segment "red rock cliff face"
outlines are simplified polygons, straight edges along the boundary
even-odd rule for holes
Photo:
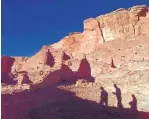
[[[115,11],[108,14],[99,16],[95,18],[90,18],[84,21],[84,31],[81,33],[77,32],[71,33],[67,36],[58,42],[50,46],[43,46],[39,52],[33,56],[22,61],[15,61],[12,67],[11,72],[18,72],[23,71],[28,72],[29,78],[34,82],[44,79],[48,75],[50,71],[52,72],[56,70],[62,70],[62,61],[73,65],[69,66],[71,70],[76,71],[79,69],[79,65],[82,59],[82,55],[85,54],[87,55],[87,59],[90,65],[91,69],[95,69],[96,66],[99,67],[97,62],[101,62],[109,64],[111,63],[111,59],[112,57],[116,67],[120,67],[127,63],[131,60],[149,60],[148,53],[149,55],[149,46],[148,48],[149,40],[149,26],[148,7],[144,5],[139,5],[141,6],[136,6],[128,9],[128,10],[123,9],[119,9]],[[11,59],[6,57],[2,62],[2,72],[10,72],[10,67],[8,59]],[[101,69],[96,70],[91,70],[91,75],[96,76],[98,71],[99,72],[103,70]],[[60,73],[59,75],[64,73]],[[43,72],[43,74],[40,73]]]
[[[61,97],[68,98],[64,96],[55,95],[50,87],[53,86],[61,85],[60,89],[61,88],[75,93],[75,95],[83,99],[93,100],[91,101],[99,102],[100,98],[100,85],[106,88],[109,94],[109,106],[117,106],[116,97],[111,93],[114,89],[112,84],[117,83],[122,90],[122,94],[124,107],[128,108],[131,106],[127,103],[131,100],[131,94],[136,94],[138,101],[138,110],[145,111],[149,111],[149,102],[148,104],[149,97],[148,88],[149,82],[149,16],[149,12],[147,6],[141,5],[130,8],[127,10],[123,9],[119,9],[115,11],[108,14],[99,16],[95,18],[89,18],[84,21],[84,30],[82,33],[78,32],[74,32],[65,37],[58,42],[49,46],[44,45],[38,53],[33,56],[29,58],[16,58],[15,56],[15,61],[12,61],[13,58],[9,57],[2,57],[2,73],[12,73],[14,76],[18,74],[18,77],[12,79],[18,81],[18,84],[13,86],[12,85],[4,86],[2,88],[2,93],[6,95],[4,95],[2,108],[4,117],[5,115],[7,117],[3,119],[10,119],[10,114],[17,118],[17,111],[11,111],[16,108],[23,117],[28,114],[28,110],[32,109],[32,107],[38,107],[38,105],[46,104],[48,100],[61,101]],[[85,82],[85,80],[89,78],[93,78],[95,82]],[[76,82],[67,86],[63,86],[72,80]],[[25,98],[20,96],[20,95],[24,96],[28,95],[29,103]],[[21,93],[18,95],[12,95],[8,93],[12,93],[19,92]],[[15,108],[11,107],[11,102],[16,104]],[[21,79],[25,74],[28,80]],[[25,108],[18,107],[20,102]],[[48,90],[42,88],[47,86],[51,89]],[[38,88],[40,93],[36,95]],[[49,90],[52,92],[48,97]],[[7,116],[7,112],[10,112],[9,116]],[[56,96],[55,98],[51,97],[54,95]],[[29,90],[30,92],[25,91],[23,90]],[[8,84],[7,82],[4,83]],[[32,96],[37,95],[34,97]]]
[[[84,29],[83,33],[79,33],[78,32],[77,37],[75,35],[70,35],[65,38],[60,42],[56,44],[52,45],[56,48],[63,48],[68,50],[72,48],[71,47],[67,48],[68,47],[64,45],[66,44],[70,44],[68,45],[71,46],[74,44],[77,44],[77,48],[75,48],[80,50],[78,51],[81,53],[90,53],[96,50],[96,48],[98,48],[100,44],[102,44],[106,42],[119,39],[120,40],[129,40],[132,38],[130,37],[139,36],[149,36],[149,31],[148,33],[149,26],[148,7],[144,5],[139,5],[141,6],[137,6],[127,9],[129,10],[122,9],[122,8],[108,14],[99,16],[96,18],[90,18],[84,21]],[[75,52],[77,50],[73,51]]]

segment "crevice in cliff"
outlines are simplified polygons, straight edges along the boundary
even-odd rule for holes
[[[137,21],[133,24],[135,25],[132,25],[134,30],[134,34],[136,34],[136,30],[135,27],[137,23],[138,23],[140,19],[138,15],[138,17]]]
[[[105,43],[105,39],[103,33],[102,28],[99,27],[101,31],[101,35],[103,40],[103,43]]]
[[[135,27],[138,22],[138,21],[133,25],[134,33],[135,34],[136,34],[136,30]]]
[[[101,32],[101,36],[103,41],[101,42],[105,43],[105,38],[104,37],[102,28],[100,26],[100,22],[98,20],[98,26]]]

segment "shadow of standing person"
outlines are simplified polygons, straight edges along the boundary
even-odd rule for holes
[[[137,111],[137,99],[133,93],[132,96],[132,101],[128,103],[130,104],[128,105],[132,106],[130,107],[132,111]]]
[[[122,108],[123,108],[122,101],[121,93],[121,89],[116,86],[118,85],[114,84],[114,86],[116,90],[117,91],[112,93],[115,94],[117,98],[117,107]]]
[[[101,91],[100,105],[103,106],[104,106],[104,105],[108,107],[108,92],[102,87],[100,87]]]

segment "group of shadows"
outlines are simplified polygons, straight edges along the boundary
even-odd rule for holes
[[[3,107],[4,102],[8,103],[8,107],[4,110],[2,109],[3,117],[6,117],[1,119],[149,119],[149,112],[138,111],[137,108],[137,99],[134,94],[133,96],[132,94],[132,101],[129,102],[130,106],[130,108],[124,108],[122,102],[121,90],[120,89],[115,83],[114,86],[116,90],[116,91],[112,93],[117,97],[117,107],[114,107],[108,106],[108,93],[103,87],[99,88],[101,89],[100,102],[98,103],[94,101],[89,100],[78,97],[76,95],[74,92],[67,91],[63,89],[57,88],[58,87],[51,85],[53,86],[44,85],[49,83],[49,80],[51,83],[51,80],[55,80],[59,71],[60,70],[57,70],[51,73],[50,73],[46,76],[41,84],[42,85],[43,83],[43,87],[38,88],[34,88],[34,86],[32,86],[30,91],[26,91],[15,93],[12,96],[3,94],[2,97],[2,107]],[[58,84],[61,85],[67,84],[69,78],[73,78],[78,80],[83,78],[87,80],[88,81],[94,81],[94,79],[91,75],[91,70],[90,65],[85,56],[81,61],[80,64],[79,68],[77,72],[73,72],[67,65],[63,64],[62,63],[62,67],[61,71],[62,73],[61,82]],[[14,109],[10,109],[15,107],[14,102],[18,100],[25,100],[20,105],[18,110]],[[25,118],[21,117],[21,114],[25,113],[25,108],[26,110],[28,106],[29,107],[27,111],[27,117]],[[6,77],[4,77],[3,80],[5,82]],[[20,98],[22,99],[18,99],[18,97]],[[3,75],[4,76],[7,74]]]
[[[76,93],[56,87],[57,86],[47,86],[33,89],[33,90],[13,93],[13,95],[9,95],[5,94],[2,95],[2,119],[149,119],[149,112],[145,112],[137,110],[137,99],[134,94],[133,96],[132,94],[132,100],[129,102],[130,108],[127,108],[123,107],[122,100],[121,89],[115,84],[114,83],[115,90],[116,91],[112,93],[117,97],[117,105],[116,107],[108,105],[108,92],[103,88],[105,87],[100,87],[101,91],[99,97],[100,95],[100,101],[98,102],[93,101],[76,96]],[[6,103],[7,101],[7,106],[4,111],[3,105],[5,107],[4,103]],[[16,102],[20,100],[21,102],[18,106]]]
[[[31,119],[148,119],[149,117],[149,112],[145,112],[139,111],[137,109],[137,100],[135,96],[136,95],[132,95],[132,101],[129,102],[130,106],[130,108],[124,108],[121,101],[122,101],[121,92],[119,88],[118,88],[115,83],[114,85],[117,91],[112,93],[115,94],[118,102],[117,107],[108,106],[108,93],[103,89],[105,88],[101,87],[101,98],[99,103],[90,100],[79,98],[81,97],[77,97],[75,93],[61,89],[57,88],[52,98],[54,98],[54,101],[51,101],[51,99],[45,103],[40,106],[35,108],[31,108],[28,115]]]
[[[114,87],[116,91],[115,92],[111,92],[115,95],[116,95],[117,101],[117,107],[119,108],[123,108],[122,99],[121,93],[121,89],[116,85],[118,84],[114,84]],[[103,88],[105,87],[100,87],[101,91],[100,104],[102,106],[108,107],[108,92]],[[132,111],[137,112],[137,99],[135,95],[133,93],[132,96],[132,101],[129,102],[130,108]]]
[[[107,98],[106,100],[105,94],[106,92],[102,86],[101,91],[101,97],[100,103],[79,97],[73,92],[52,86],[47,86],[42,88],[33,90],[31,91],[17,92],[12,95],[3,94],[2,97],[2,119],[148,119],[149,115],[149,112],[138,111],[137,108],[137,99],[133,97],[132,101],[130,102],[131,108],[126,108],[122,107],[122,103],[117,105],[121,105],[120,107],[108,106]],[[114,94],[118,97],[116,98],[121,98],[119,91],[114,92]],[[9,106],[10,107],[5,107],[4,102],[7,102],[7,106]],[[121,99],[118,99],[119,103],[121,103]],[[19,101],[21,101],[21,103],[15,103]]]

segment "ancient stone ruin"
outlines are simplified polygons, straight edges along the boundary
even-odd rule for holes
[[[118,118],[122,119],[125,114],[125,118],[138,119],[148,119],[149,115],[149,39],[149,15],[148,6],[144,5],[141,5],[132,7],[127,10],[122,8],[107,14],[99,16],[95,18],[89,18],[84,21],[84,32],[74,32],[65,37],[58,42],[49,46],[45,44],[38,53],[31,57],[17,57],[3,56],[1,57],[2,63],[1,71],[2,77],[2,119],[47,119],[74,118],[79,119],[92,117],[107,118],[109,117],[114,118],[118,117]],[[100,104],[102,101],[102,107]]]

